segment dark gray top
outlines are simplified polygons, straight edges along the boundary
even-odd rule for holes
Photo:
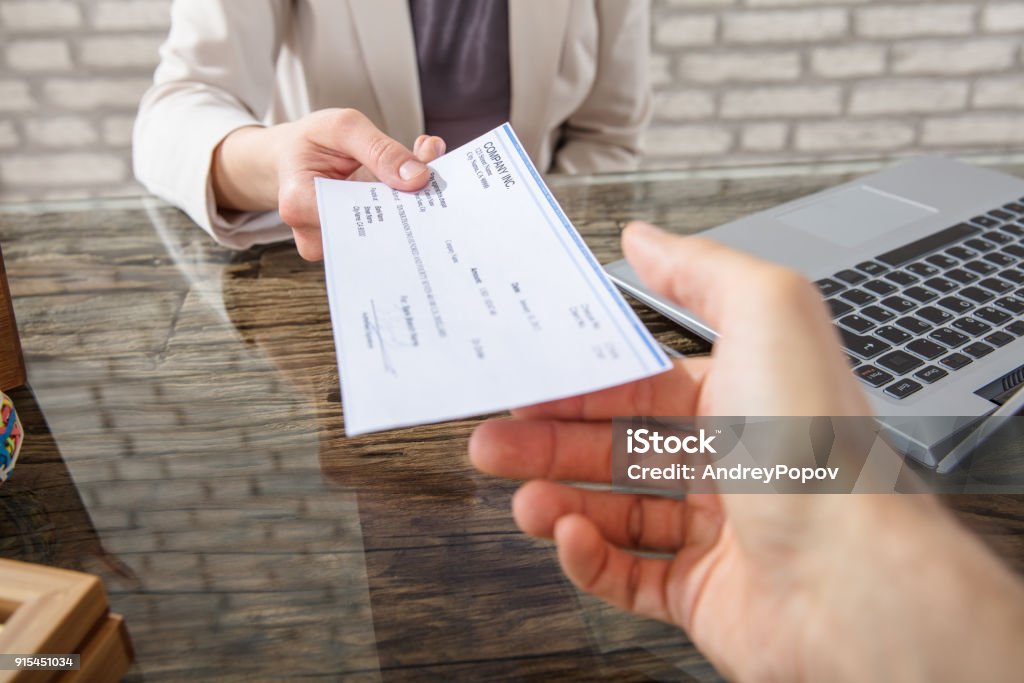
[[[508,120],[510,105],[510,84],[508,10],[507,0],[409,0],[418,61],[419,77],[426,133],[444,138],[449,149],[453,149]]]

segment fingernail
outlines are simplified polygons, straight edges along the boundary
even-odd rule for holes
[[[446,145],[444,141],[440,138],[434,138],[433,147],[435,156],[439,157],[444,155],[446,151]]]
[[[416,159],[409,159],[399,167],[399,175],[404,180],[410,180],[420,175],[426,171],[427,167],[421,162]]]

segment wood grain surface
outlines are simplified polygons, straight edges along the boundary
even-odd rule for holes
[[[714,672],[681,632],[660,624],[624,615],[575,590],[561,575],[552,546],[520,535],[509,517],[509,499],[515,484],[477,474],[466,462],[466,443],[475,419],[346,439],[322,266],[301,261],[290,243],[234,252],[217,247],[181,213],[151,200],[80,207],[53,206],[0,212],[0,230],[32,388],[15,395],[29,434],[14,478],[0,489],[0,554],[98,573],[105,582],[112,610],[124,615],[137,655],[127,681],[400,680],[424,679],[715,680]],[[697,231],[843,181],[843,176],[799,175],[737,179],[632,178],[557,183],[555,193],[602,263],[619,257],[619,234],[628,220],[641,217],[680,232]],[[948,500],[962,518],[1016,567],[1024,571],[1024,498],[1012,496],[952,496]],[[645,308],[637,311],[662,341],[686,353],[707,353],[708,347]]]

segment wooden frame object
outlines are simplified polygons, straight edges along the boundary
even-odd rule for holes
[[[16,324],[12,302],[4,265],[2,250],[0,250],[0,391],[6,391],[24,385],[26,381],[26,373],[23,355]]]
[[[11,560],[0,560],[0,616],[3,620],[3,627],[0,631],[0,652],[14,654],[81,654],[80,670],[67,672],[38,670],[0,671],[0,683],[27,683],[54,681],[65,683],[81,681],[117,681],[123,676],[133,658],[129,639],[121,618],[108,612],[106,595],[100,580],[92,575]]]

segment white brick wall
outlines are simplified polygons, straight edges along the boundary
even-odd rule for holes
[[[655,119],[647,143],[647,167],[698,167],[900,156],[924,152],[998,155],[1024,152],[1024,0],[653,0],[651,75],[656,87]],[[156,49],[167,31],[170,0],[0,0],[0,198],[106,195],[138,192],[131,178],[129,145],[134,111],[157,63]]]
[[[1024,153],[1024,0],[661,0],[653,0],[656,104],[646,166],[688,168],[766,163],[813,162],[866,158],[887,158],[923,153],[1000,156]],[[717,26],[713,42],[677,39],[674,27],[685,18],[689,26]],[[699,106],[685,104],[686,92],[699,99]]]

